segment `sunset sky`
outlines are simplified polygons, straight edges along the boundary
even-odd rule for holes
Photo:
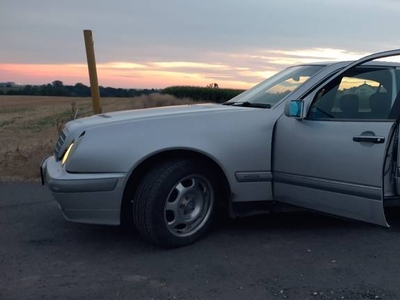
[[[99,85],[129,88],[161,88],[173,85],[188,85],[203,86],[215,82],[221,87],[248,88],[285,67],[296,63],[333,60],[351,60],[373,52],[396,48],[400,48],[399,21],[400,1],[393,0],[220,0],[189,1],[185,0],[113,0],[71,0],[67,1],[51,0],[24,1],[20,0],[2,0],[0,10],[0,82],[12,81],[23,84],[42,84],[60,80],[67,84],[83,83],[89,85],[83,36],[83,29],[93,29]]]

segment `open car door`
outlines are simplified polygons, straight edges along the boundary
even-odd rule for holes
[[[370,55],[350,64],[339,72],[323,79],[311,88],[299,99],[288,99],[285,109],[285,113],[277,122],[274,134],[273,153],[273,184],[274,198],[278,201],[326,213],[381,225],[388,226],[385,216],[383,201],[386,193],[396,195],[393,167],[394,136],[398,135],[397,124],[400,109],[399,90],[400,74],[397,68],[393,65],[370,61],[390,56],[400,55],[400,49]]]

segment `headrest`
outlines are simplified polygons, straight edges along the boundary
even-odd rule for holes
[[[345,94],[347,95],[343,95],[340,99],[339,105],[342,112],[358,112],[359,106],[359,98],[357,95],[353,94]]]
[[[369,98],[369,101],[371,109],[372,112],[389,113],[391,105],[391,98],[388,93],[374,93],[376,94],[372,94]]]

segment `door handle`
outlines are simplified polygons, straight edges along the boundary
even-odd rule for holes
[[[374,143],[378,144],[383,143],[385,142],[385,138],[380,136],[366,136],[363,135],[359,136],[354,136],[353,139],[354,142],[363,142]]]

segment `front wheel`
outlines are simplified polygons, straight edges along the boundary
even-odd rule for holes
[[[217,179],[215,175],[206,165],[189,160],[174,160],[162,164],[153,168],[143,179],[136,193],[134,201],[133,212],[135,225],[141,235],[151,242],[163,247],[178,247],[187,245],[192,243],[201,237],[207,231],[211,224],[214,214],[216,200],[219,194],[218,189]]]

